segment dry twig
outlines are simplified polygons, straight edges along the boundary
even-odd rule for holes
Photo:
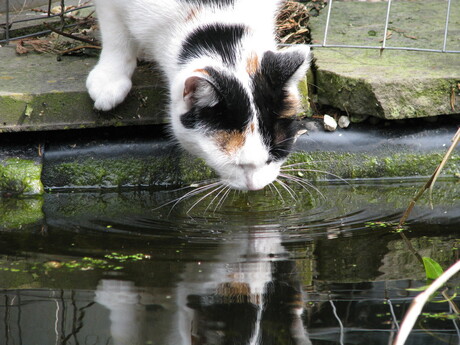
[[[460,140],[460,127],[454,136],[452,140],[452,144],[449,148],[438,167],[437,167],[432,175],[426,183],[418,192],[414,198],[410,201],[409,205],[405,211],[399,222],[399,227],[402,227],[409,216],[415,204],[420,198],[427,189],[429,189],[431,194],[431,192],[434,184],[439,176],[440,173],[449,159],[453,151]]]
[[[92,45],[94,45],[94,40],[81,37],[70,34],[54,28],[50,25],[48,23],[44,23],[45,26],[50,30],[56,33],[65,37],[80,41]]]

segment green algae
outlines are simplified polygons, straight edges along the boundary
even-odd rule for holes
[[[30,225],[40,223],[44,218],[42,210],[43,204],[43,200],[42,196],[35,196],[33,197],[20,197],[0,198],[0,230],[11,230],[24,228]]]
[[[385,178],[400,177],[421,177],[430,176],[434,171],[443,158],[443,154],[439,153],[429,153],[419,154],[398,152],[379,156],[366,153],[315,152],[314,153],[298,152],[291,155],[287,164],[300,163],[306,163],[302,167],[307,170],[303,173],[305,177],[311,180],[319,180],[339,178],[346,179]],[[455,176],[460,170],[460,155],[454,154],[450,159],[443,171],[443,176]]]
[[[41,177],[42,165],[31,160],[15,158],[11,158],[0,161],[0,192],[11,194],[39,194],[43,193],[43,186],[41,182]]]
[[[97,187],[139,187],[154,186],[177,185],[189,184],[206,179],[212,178],[216,176],[212,169],[205,164],[203,160],[183,154],[176,157],[123,158],[97,159],[88,158],[80,161],[65,162],[52,167],[47,171],[48,180],[59,181],[60,185],[80,187],[86,187],[90,186]]]

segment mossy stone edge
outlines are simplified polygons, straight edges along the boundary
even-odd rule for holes
[[[45,184],[45,188],[64,187],[76,187],[113,188],[181,185],[188,185],[212,178],[217,178],[216,174],[201,160],[184,153],[179,157],[118,158],[100,159],[86,158],[80,161],[65,162],[51,166],[46,172],[48,181],[60,181],[60,185]],[[304,163],[301,167],[305,172],[299,172],[299,176],[312,181],[335,179],[362,179],[424,177],[431,175],[444,155],[440,153],[415,154],[411,153],[393,153],[386,155],[374,155],[367,153],[313,152],[298,152],[291,155],[287,164]],[[457,176],[460,172],[460,155],[454,154],[444,169],[442,176],[449,177]]]

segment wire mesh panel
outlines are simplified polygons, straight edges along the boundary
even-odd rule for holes
[[[460,53],[460,49],[449,44],[449,40],[453,41],[460,34],[459,21],[460,11],[458,10],[459,0],[444,0],[435,2],[436,12],[426,8],[426,1],[398,1],[390,0],[378,2],[370,1],[360,1],[372,6],[381,6],[380,20],[374,20],[367,12],[355,13],[344,13],[343,8],[338,9],[337,5],[344,2],[339,0],[325,0],[326,6],[322,11],[327,13],[321,14],[326,18],[323,32],[315,34],[323,37],[313,37],[317,40],[313,42],[309,46],[321,48],[352,48],[390,50],[406,50],[430,52],[455,53]],[[0,24],[0,44],[4,44],[13,39],[19,39],[46,34],[51,30],[40,30],[36,32],[21,34],[13,34],[17,29],[35,25],[45,19],[60,18],[61,26],[65,25],[65,16],[80,9],[92,6],[91,1],[73,0],[62,0],[55,2],[48,0],[0,0]],[[429,19],[433,36],[424,38],[418,41],[414,34],[408,34],[409,30],[392,28],[396,16],[401,12],[401,6],[409,6],[413,8],[411,17],[404,21],[399,20],[398,27],[410,27],[412,21],[424,21]],[[367,20],[366,26],[368,34],[375,38],[369,42],[363,42],[359,40],[343,42],[334,39],[332,31],[340,29],[351,33],[355,30],[353,17],[359,18],[360,22]],[[407,39],[396,45],[390,44],[389,40],[392,35],[402,35]],[[341,27],[341,18],[347,18],[350,24],[345,28]],[[432,16],[442,16],[442,20],[437,19],[434,23],[443,23],[433,27]],[[33,8],[34,4],[39,7]],[[429,45],[425,44],[428,39]]]
[[[58,23],[61,28],[74,25],[71,20],[66,20],[75,12],[93,6],[91,1],[73,0],[61,0],[57,2],[50,0],[0,0],[0,44],[7,44],[13,40],[17,40],[44,35],[53,32],[49,29],[43,23]]]
[[[456,39],[460,33],[458,22],[460,12],[453,9],[459,5],[453,0],[446,0],[437,2],[417,1],[396,1],[390,0],[378,2],[370,1],[347,2],[336,0],[328,0],[327,5],[323,12],[326,12],[322,33],[316,33],[316,41],[311,44],[312,47],[331,48],[350,48],[390,50],[405,50],[429,52],[460,53]],[[423,35],[416,29],[425,24],[426,28]],[[394,36],[401,36],[397,41]],[[396,41],[395,45],[390,43]]]

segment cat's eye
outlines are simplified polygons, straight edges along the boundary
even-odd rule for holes
[[[272,160],[271,158],[267,160],[266,163],[268,166],[271,162],[272,164],[273,158]]]

